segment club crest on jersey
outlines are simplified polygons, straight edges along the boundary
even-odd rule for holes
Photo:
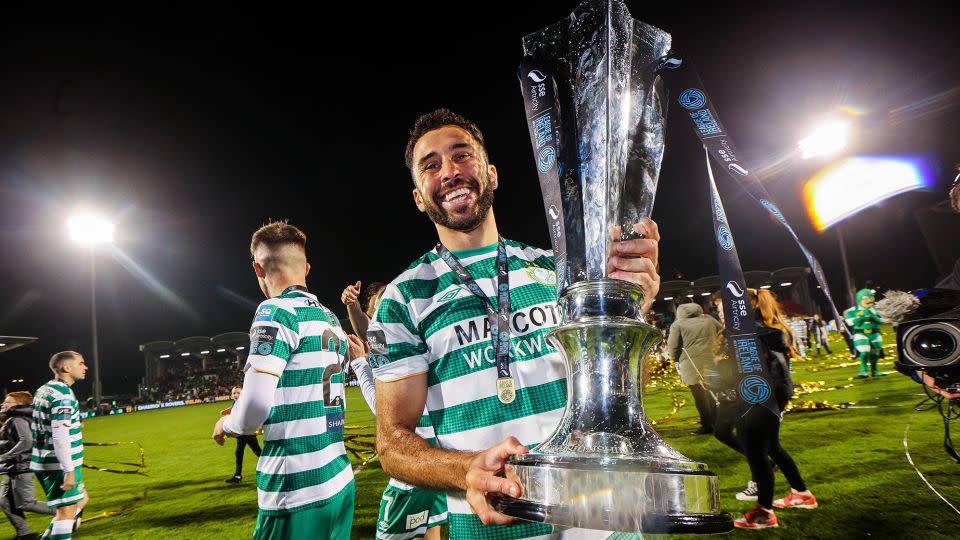
[[[532,280],[543,285],[556,287],[557,283],[557,278],[555,272],[547,269],[533,266],[527,268],[527,273],[531,280]]]
[[[271,321],[276,308],[270,305],[266,305],[261,307],[256,313],[254,321]]]

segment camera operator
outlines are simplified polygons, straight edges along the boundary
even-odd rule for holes
[[[907,293],[892,291],[886,295],[887,299],[877,306],[884,318],[896,324],[906,320],[912,320],[933,315],[945,313],[957,307],[947,291],[960,291],[960,259],[957,259],[950,275],[936,284],[936,288],[926,293],[923,300]],[[896,367],[902,373],[927,386],[935,393],[947,399],[960,399],[960,392],[953,392],[938,385],[935,377],[923,370],[913,369],[908,365],[904,365],[902,352],[905,344],[900,342],[900,334],[898,331],[898,348],[901,352],[900,361]],[[955,213],[960,213],[960,166],[958,166],[958,174],[954,179],[949,192],[950,207]],[[956,369],[960,379],[960,365]],[[933,292],[939,289],[945,292]]]

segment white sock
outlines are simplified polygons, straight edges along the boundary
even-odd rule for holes
[[[808,496],[812,495],[809,489],[801,492],[791,488],[791,490],[794,494],[805,495],[803,496]]]
[[[73,530],[74,520],[59,520],[53,522],[53,528],[51,532],[51,537],[64,538],[71,538]]]

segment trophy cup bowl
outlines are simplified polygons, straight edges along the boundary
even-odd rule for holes
[[[520,498],[490,497],[499,512],[523,519],[570,527],[642,533],[723,533],[734,528],[729,515],[721,510],[717,477],[704,466],[685,457],[662,440],[645,417],[642,400],[642,375],[645,356],[663,336],[642,318],[643,292],[638,285],[609,277],[607,267],[612,241],[637,238],[638,226],[651,213],[663,151],[664,98],[656,67],[671,45],[668,33],[632,18],[621,0],[587,0],[566,19],[524,38],[525,61],[520,73],[555,258],[561,324],[547,336],[548,343],[562,354],[567,366],[567,406],[555,431],[529,453],[515,458],[509,465],[524,489]],[[549,166],[543,156],[556,156],[556,171],[551,177]]]

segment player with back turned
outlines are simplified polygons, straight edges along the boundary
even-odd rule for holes
[[[258,501],[259,509],[254,538],[277,540],[310,538],[350,539],[355,492],[352,469],[343,443],[345,400],[343,371],[348,349],[347,339],[337,319],[306,287],[306,277],[310,269],[306,254],[306,237],[302,231],[285,222],[271,222],[254,232],[250,248],[255,272],[262,291],[268,299],[258,306],[251,329],[251,342],[242,391],[230,414],[219,418],[212,437],[222,446],[225,436],[251,435],[263,426],[264,445],[257,466]]]

